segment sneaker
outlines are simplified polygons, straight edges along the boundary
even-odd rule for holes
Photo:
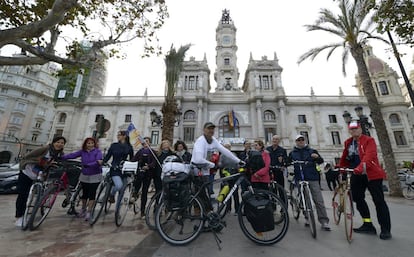
[[[90,212],[86,212],[86,215],[85,213],[84,219],[85,221],[89,221],[90,217]]]
[[[364,223],[363,225],[358,228],[354,228],[353,231],[357,233],[371,234],[376,235],[376,230],[374,226],[373,227],[372,223]]]
[[[321,229],[327,231],[331,231],[331,229],[328,223],[324,223],[321,225]]]
[[[77,217],[80,218],[84,218],[86,214],[86,209],[82,209],[80,213],[77,214]]]
[[[388,240],[392,238],[392,236],[390,232],[388,231],[381,231],[380,235],[380,239],[384,240]]]
[[[80,214],[74,209],[76,208],[69,208],[67,212],[68,215],[73,215],[77,216]]]
[[[305,222],[305,227],[309,227],[310,225],[308,219],[306,219]]]
[[[140,218],[144,220],[145,218],[145,213],[141,213],[141,214]]]
[[[18,227],[22,227],[23,225],[23,219],[24,218],[20,217],[15,221],[15,226]]]
[[[115,203],[115,199],[113,195],[110,195],[108,201],[110,203]]]

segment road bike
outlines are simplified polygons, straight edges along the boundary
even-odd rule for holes
[[[248,190],[243,193],[241,202],[237,214],[240,227],[244,235],[255,243],[263,245],[268,245],[275,244],[283,238],[288,230],[289,220],[285,206],[278,196],[267,190],[254,189],[244,173],[244,168],[240,168],[238,173],[211,181],[204,181],[204,176],[199,177],[191,174],[198,174],[198,170],[205,169],[203,165],[192,164],[190,175],[186,175],[183,181],[185,181],[191,185],[188,197],[179,205],[169,203],[169,196],[165,192],[163,199],[156,210],[155,219],[157,230],[162,238],[167,242],[173,245],[184,245],[189,243],[196,239],[203,231],[212,231],[219,247],[220,240],[217,235],[226,225],[225,218],[227,212],[226,209],[234,192],[244,183],[248,186]],[[266,208],[270,206],[270,212],[272,229],[265,229],[259,230],[252,225],[248,219],[247,210],[248,200],[255,198],[270,204],[266,206],[258,206],[258,208]],[[215,199],[210,198],[208,192],[208,187],[213,183],[222,183],[231,180],[236,180],[233,186],[225,197],[221,202]],[[170,176],[179,176],[182,174],[173,174]]]
[[[354,170],[349,168],[339,168],[334,170],[340,172],[340,173],[338,186],[335,189],[332,199],[333,215],[336,226],[339,224],[342,216],[344,217],[345,232],[347,240],[350,244],[352,242],[353,226],[354,206],[353,208],[352,194],[351,190],[350,183],[351,176]]]
[[[317,234],[316,229],[315,216],[313,208],[311,196],[311,192],[309,186],[309,182],[304,180],[303,166],[308,164],[310,162],[304,161],[299,161],[295,160],[290,163],[294,165],[298,165],[300,177],[298,178],[294,177],[291,182],[289,187],[290,195],[290,204],[292,209],[293,216],[297,221],[302,211],[306,221],[308,222],[312,237],[316,238]]]
[[[23,220],[23,229],[27,229],[34,230],[38,228],[44,221],[50,212],[54,204],[59,193],[66,190],[68,186],[67,171],[69,166],[66,161],[62,161],[52,165],[44,172],[40,172],[37,179],[30,189],[29,198],[28,198],[26,211]],[[63,173],[54,173],[54,169],[60,166],[64,167],[63,168]],[[80,168],[79,166],[71,164],[73,168],[74,167]],[[51,178],[54,181],[50,181]],[[57,177],[57,179],[53,179]]]

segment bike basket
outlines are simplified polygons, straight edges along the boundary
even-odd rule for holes
[[[163,181],[163,190],[164,194],[163,199],[165,199],[166,203],[167,210],[171,211],[180,209],[185,207],[187,204],[191,194],[190,179],[189,175],[183,172],[174,175],[164,176]]]
[[[76,186],[78,182],[81,171],[82,170],[75,167],[71,168],[69,168],[67,173],[68,177],[68,181],[70,186]]]
[[[252,226],[255,232],[264,232],[274,230],[275,227],[273,214],[274,210],[273,205],[272,207],[272,202],[267,195],[257,194],[253,194],[249,193],[243,197],[243,201],[245,201],[244,210],[243,210],[246,217]]]
[[[125,161],[122,166],[122,174],[128,174],[135,173],[137,170],[138,166],[138,162],[133,162]]]

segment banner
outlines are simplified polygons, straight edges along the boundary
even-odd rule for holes
[[[234,111],[232,110],[230,111],[229,112],[229,128],[232,129],[234,128],[236,122],[235,117]]]
[[[136,148],[141,144],[141,139],[139,131],[136,129],[133,123],[130,123],[127,129],[129,137],[130,137],[130,142],[133,147]]]

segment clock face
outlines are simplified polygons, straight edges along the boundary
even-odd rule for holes
[[[231,37],[227,35],[225,35],[224,37],[223,35],[222,41],[223,45],[228,45],[232,43]]]

